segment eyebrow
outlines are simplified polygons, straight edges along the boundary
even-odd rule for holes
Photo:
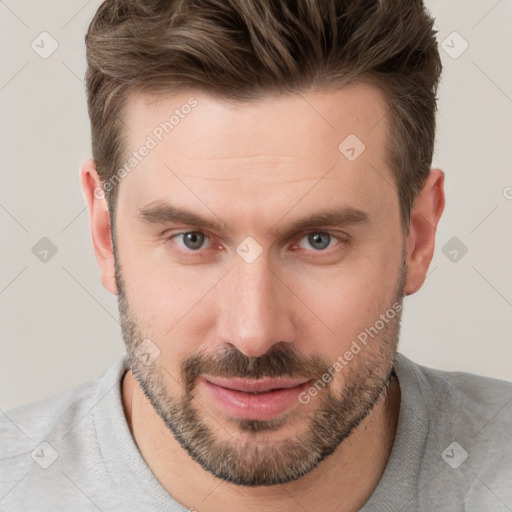
[[[233,233],[233,229],[221,221],[213,220],[209,219],[198,214],[180,207],[161,202],[151,203],[144,207],[138,209],[138,217],[142,220],[148,223],[162,224],[169,223],[180,223],[198,226],[212,230],[219,231],[224,231]]]
[[[285,226],[278,226],[280,222],[276,223],[269,231],[272,235],[280,235],[288,231],[292,232],[301,231],[310,228],[315,228],[321,226],[345,226],[359,224],[369,223],[370,217],[368,213],[360,209],[348,205],[335,208],[321,210],[303,218],[292,221]]]
[[[369,223],[370,217],[368,213],[360,209],[348,205],[337,208],[325,209],[314,213],[306,217],[294,220],[283,226],[280,220],[267,231],[272,235],[279,236],[287,232],[295,232],[322,226],[344,226],[356,224]],[[181,223],[220,232],[234,233],[234,229],[219,219],[214,220],[180,207],[162,202],[157,202],[138,209],[138,216],[142,221],[153,224]]]

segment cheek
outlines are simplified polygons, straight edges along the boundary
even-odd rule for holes
[[[401,258],[397,254],[396,245],[392,253],[383,252],[362,258],[355,263],[322,272],[304,273],[294,286],[298,291],[298,295],[305,298],[304,302],[312,309],[316,316],[310,316],[307,339],[321,338],[315,349],[325,353],[326,357],[335,360],[337,356],[345,351],[361,332],[375,323],[390,307],[395,299],[396,286],[399,279]],[[305,339],[304,351],[311,352],[312,348]]]
[[[172,375],[179,375],[178,364],[198,350],[213,324],[215,304],[212,300],[216,294],[210,292],[226,270],[222,268],[208,268],[204,266],[195,267],[191,265],[182,267],[173,263],[161,253],[161,249],[145,247],[145,242],[132,237],[125,236],[123,243],[119,245],[120,258],[127,297],[132,314],[136,321],[142,336],[155,342],[161,351],[161,361]]]
[[[195,276],[193,271],[180,269],[179,265],[174,264],[166,251],[165,241],[157,240],[141,234],[128,226],[125,230],[120,229],[118,237],[118,254],[121,271],[131,303],[137,306],[138,311],[160,306],[165,309],[165,303],[177,296],[179,292],[190,286]]]
[[[157,332],[161,331],[164,323],[169,325],[172,320],[169,315],[175,308],[173,302],[179,295],[176,289],[176,277],[163,266],[163,259],[156,261],[154,257],[155,250],[150,250],[144,246],[144,242],[129,232],[120,232],[118,238],[118,252],[120,268],[126,294],[132,313],[136,316],[139,323],[143,323],[150,329]]]

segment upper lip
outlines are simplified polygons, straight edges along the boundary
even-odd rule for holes
[[[209,382],[215,385],[223,387],[228,389],[245,392],[264,392],[279,389],[291,388],[308,382],[308,379],[295,379],[287,377],[255,379],[239,378],[227,378],[208,376],[203,377]]]

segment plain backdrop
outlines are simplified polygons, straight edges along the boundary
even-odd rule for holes
[[[0,218],[2,239],[0,285],[0,409],[5,411],[20,404],[35,401],[102,375],[113,360],[125,352],[120,332],[116,298],[103,289],[91,242],[88,214],[79,182],[79,164],[91,155],[89,126],[84,85],[86,29],[101,1],[54,0],[49,2],[0,0],[0,35],[2,43],[2,64],[0,68],[0,111],[1,133]],[[438,133],[433,166],[445,170],[447,205],[438,229],[436,250],[425,285],[416,295],[405,299],[400,351],[418,363],[447,370],[462,370],[512,381],[512,345],[509,337],[512,324],[512,143],[511,0],[452,0],[426,2],[435,17],[444,69],[439,95]]]

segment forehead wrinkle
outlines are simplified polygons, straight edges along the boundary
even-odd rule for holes
[[[204,176],[200,176],[188,174],[181,174],[181,177],[183,177],[200,180],[211,181],[241,181],[245,180],[248,181],[248,176],[232,177],[222,177]],[[280,180],[272,181],[267,178],[263,184],[266,185],[287,184],[291,184],[305,182],[314,182],[319,180],[322,176],[307,178],[301,178],[286,180]],[[336,177],[329,178],[325,177],[326,180],[336,180]]]
[[[302,177],[299,169],[297,172],[297,167],[284,173],[281,180],[277,171],[271,175],[265,174],[264,176],[260,176],[257,169],[251,170],[224,168],[220,170],[220,174],[225,173],[230,176],[218,176],[219,170],[205,169],[204,174],[193,174],[197,169],[186,172],[183,165],[175,164],[173,168],[181,178],[187,178],[206,181],[238,181],[238,182],[254,180],[260,178],[264,185],[286,184],[287,183],[291,184],[305,182],[314,182],[321,179],[335,181],[339,179],[336,175],[330,172],[326,173],[324,172],[317,175]],[[327,166],[331,171],[338,166],[339,161],[333,165]],[[316,168],[325,167],[315,160],[314,167]],[[308,172],[307,168],[302,170]],[[237,175],[231,177],[235,172]]]

